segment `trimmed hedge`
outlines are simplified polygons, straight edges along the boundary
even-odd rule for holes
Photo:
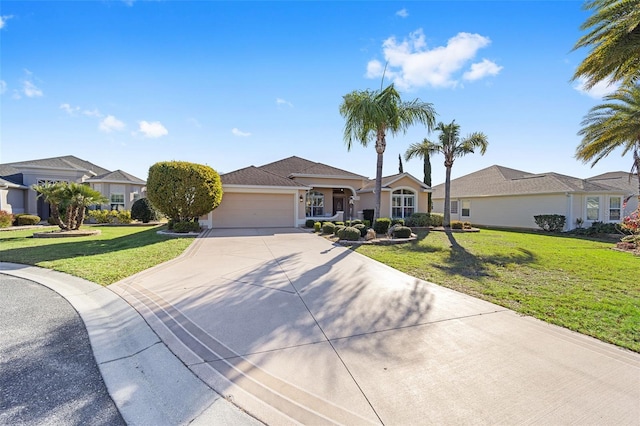
[[[392,219],[391,224],[391,226],[398,224],[402,225],[403,227],[405,224],[405,220],[401,218],[395,218],[397,219]]]
[[[354,227],[347,227],[342,230],[343,235],[342,239],[344,239],[350,241],[357,241],[360,239],[361,235],[361,231],[358,229]]]
[[[314,232],[321,232],[322,228],[322,224],[319,222],[315,222],[314,225]]]
[[[343,239],[344,234],[343,236],[342,232],[346,227],[342,225],[337,225],[334,230],[334,234],[340,238],[341,239]]]
[[[378,234],[382,234],[386,233],[391,225],[391,219],[387,218],[378,218],[374,223],[373,227],[374,231]]]
[[[361,237],[365,237],[368,228],[363,224],[356,224],[352,227],[359,230],[360,232]]]
[[[452,220],[450,223],[451,230],[452,229],[459,229],[459,230],[463,229],[463,222],[458,220]]]
[[[16,222],[18,226],[33,225],[37,225],[41,220],[40,216],[35,215],[25,214],[18,214],[20,215],[16,215]]]
[[[331,222],[324,222],[322,225],[322,232],[325,234],[334,234],[335,229],[336,225]]]
[[[316,224],[315,220],[311,219],[307,219],[305,222],[305,228],[314,228],[315,222]]]
[[[559,232],[563,230],[567,218],[563,215],[553,214],[548,215],[535,215],[534,218],[535,223],[543,230],[549,232]]]
[[[190,221],[181,221],[179,222],[174,222],[173,227],[173,232],[179,233],[200,232],[200,226],[198,222]]]
[[[414,213],[406,220],[405,225],[413,227],[426,227],[430,225],[430,217],[429,213]]]
[[[396,238],[410,238],[412,232],[411,228],[405,226],[401,226],[396,228],[393,232],[393,237]]]

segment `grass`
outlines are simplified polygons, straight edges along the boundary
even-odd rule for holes
[[[191,244],[193,238],[177,238],[157,234],[158,227],[118,226],[100,226],[101,235],[86,237],[56,238],[33,238],[33,232],[42,232],[42,229],[7,231],[0,232],[0,261],[39,266],[74,275],[105,286],[178,256]]]
[[[360,246],[356,251],[418,278],[439,284],[566,328],[636,351],[640,353],[640,257],[610,249],[614,244],[583,239],[521,232],[483,230],[479,233],[421,232],[417,241],[411,244],[387,246]]]

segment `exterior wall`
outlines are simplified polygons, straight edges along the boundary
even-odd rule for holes
[[[8,188],[8,190],[0,190],[0,197],[4,195],[4,199],[0,200],[0,209],[7,211],[14,214],[23,213],[25,212],[25,200],[27,192],[28,191],[32,192],[32,190],[28,190],[16,188]]]
[[[621,198],[621,203],[623,203],[625,196],[621,194],[607,194],[603,193],[597,194],[579,194],[573,195],[572,210],[571,221],[567,220],[571,230],[577,226],[575,221],[578,217],[584,220],[582,227],[590,227],[594,221],[605,222],[611,222],[615,223],[620,222],[623,217],[630,214],[635,208],[629,202],[623,210],[621,205],[620,219],[611,218],[610,213],[610,200],[613,198]],[[588,220],[587,211],[587,197],[598,197],[599,201],[598,219],[594,220]],[[635,199],[637,206],[637,196]]]
[[[138,199],[146,197],[146,186],[141,184],[136,184],[125,182],[104,182],[100,183],[91,183],[91,187],[99,192],[108,199],[110,199],[111,194],[124,194],[124,210],[130,210],[134,202],[136,201],[135,194],[138,193]],[[110,202],[101,206],[102,209],[110,209]]]
[[[74,182],[80,183],[88,177],[81,172],[72,170],[37,169],[26,169],[20,171],[23,173],[23,185],[30,187],[32,185],[37,184],[41,181],[48,181],[53,182],[57,181]],[[25,201],[24,208],[24,212],[30,214],[38,215],[38,210],[37,193],[33,190],[29,188]],[[42,217],[42,219],[46,219],[46,217]]]

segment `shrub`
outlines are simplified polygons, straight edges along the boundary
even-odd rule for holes
[[[560,232],[564,227],[566,221],[566,217],[564,215],[552,214],[550,215],[535,215],[534,218],[535,223],[543,230],[549,232]]]
[[[634,234],[640,234],[640,206],[635,211],[628,216],[624,217],[620,227],[625,231]]]
[[[412,232],[411,228],[404,226],[400,226],[395,229],[393,233],[393,237],[396,238],[410,238]]]
[[[374,231],[378,234],[382,234],[386,233],[391,225],[391,219],[387,218],[378,218],[374,223],[373,227]]]
[[[132,222],[131,213],[130,211],[126,210],[119,211],[115,210],[91,210],[87,213],[89,217],[99,224],[128,224]]]
[[[140,198],[134,202],[131,208],[131,218],[146,223],[158,220],[158,213],[154,206],[153,206],[148,198]]]
[[[363,224],[356,224],[352,227],[359,230],[360,232],[361,237],[365,237],[367,231],[367,227]]]
[[[346,227],[342,225],[337,225],[334,230],[334,233],[338,238],[343,239],[344,235],[342,232]]]
[[[0,228],[10,227],[12,225],[13,221],[13,215],[3,210],[0,210]]]
[[[218,173],[209,166],[180,161],[158,162],[150,167],[147,182],[147,191],[149,200],[158,210],[176,222],[188,222],[203,215],[207,214],[216,208],[222,200],[223,194],[221,181]]]
[[[179,233],[200,232],[200,226],[198,222],[194,221],[180,221],[173,224],[173,232]]]
[[[322,229],[322,224],[319,222],[315,222],[314,225],[314,232],[320,232]]]
[[[307,219],[305,222],[305,228],[314,228],[316,221],[312,219]]]
[[[472,228],[472,224],[470,222],[466,221],[464,222],[463,223],[463,229],[470,229]]]
[[[350,226],[353,226],[357,224],[363,224],[363,221],[359,219],[355,219],[351,221],[350,222]]]
[[[124,224],[130,224],[132,221],[131,212],[128,210],[120,210],[122,211],[117,211],[116,217],[117,223]]]
[[[427,213],[413,213],[405,222],[406,226],[417,227],[425,227],[430,225],[430,215]]]
[[[429,224],[430,226],[439,227],[443,226],[444,220],[444,215],[439,213],[431,213],[429,216]]]
[[[322,225],[322,232],[325,234],[334,234],[335,228],[335,224],[334,224],[331,222],[324,222]]]
[[[350,241],[357,241],[360,239],[361,235],[361,231],[358,229],[354,227],[347,227],[342,230],[343,235],[343,239]]]
[[[452,229],[463,229],[463,222],[462,222],[458,220],[452,220],[450,223],[451,230]]]
[[[337,226],[345,226],[345,223],[342,221],[334,221],[333,223]]]
[[[404,225],[405,225],[405,220],[401,218],[395,218],[397,219],[392,219],[391,224],[392,226],[397,224]]]
[[[364,218],[363,223],[367,228],[370,228],[371,226],[371,221],[370,221],[366,219],[365,220]]]
[[[21,226],[28,225],[34,225],[38,224],[41,220],[40,216],[35,215],[23,214],[19,214],[21,215],[16,215],[17,217],[16,219],[17,225]]]

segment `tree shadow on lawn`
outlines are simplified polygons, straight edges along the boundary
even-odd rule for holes
[[[97,255],[120,251],[126,249],[133,249],[155,244],[173,238],[157,234],[158,227],[147,230],[121,236],[111,239],[99,239],[95,237],[74,237],[45,240],[48,244],[28,247],[5,249],[0,252],[0,262],[26,263],[34,265],[40,262],[65,259],[77,257]]]
[[[503,255],[496,255],[477,256],[471,253],[458,243],[451,231],[447,230],[445,233],[451,245],[449,255],[445,265],[432,265],[435,267],[449,274],[463,276],[469,278],[475,279],[494,275],[491,270],[490,265],[501,267],[510,264],[514,264],[521,265],[536,262],[537,256],[529,250],[522,248],[517,248],[518,253]]]

